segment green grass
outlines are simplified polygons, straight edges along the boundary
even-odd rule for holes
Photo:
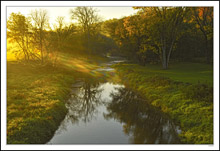
[[[55,68],[49,65],[45,66],[42,66],[34,64],[28,64],[24,65],[15,61],[8,61],[7,64],[7,144],[40,144],[45,143],[50,140],[56,130],[65,116],[67,112],[65,105],[65,101],[69,97],[70,87],[74,83],[76,79],[81,78],[84,76],[90,76],[90,71],[98,67],[98,61],[102,61],[104,60],[96,57],[95,58],[96,61],[92,61],[84,57],[80,57],[74,58],[73,56],[65,54],[61,54],[58,66]]]
[[[7,65],[7,143],[12,144],[23,143],[21,144],[43,143],[47,142],[51,137],[57,128],[67,112],[64,101],[68,95],[70,84],[76,79],[71,76],[71,72],[68,72],[64,69],[52,70],[52,68],[47,66],[45,67],[38,67],[37,69],[28,65],[24,65],[16,63],[8,62]]]
[[[205,83],[211,86],[213,83],[213,67],[214,66],[205,64],[197,63],[176,63],[178,64],[173,64],[169,65],[169,69],[167,70],[163,70],[161,67],[161,65],[152,65],[140,66],[136,64],[122,64],[120,65],[124,67],[120,69],[123,70],[130,70],[135,69],[135,73],[136,72],[143,74],[147,74],[145,76],[149,77],[158,75],[161,76],[168,77],[173,80],[183,82],[189,83],[193,83],[194,84],[199,82],[201,83]]]
[[[213,144],[213,89],[212,85],[213,81],[212,71],[212,67],[204,64],[186,63],[171,65],[169,70],[162,70],[160,66],[154,65],[141,66],[136,64],[128,64],[122,63],[114,66],[118,74],[121,78],[123,83],[135,91],[143,96],[153,105],[161,109],[163,112],[168,114],[173,119],[176,124],[180,126],[182,130],[180,136],[182,143],[193,144]]]

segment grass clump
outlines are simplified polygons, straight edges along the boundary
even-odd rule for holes
[[[213,102],[213,88],[208,86],[209,85],[203,84],[197,83],[199,84],[189,85],[189,86],[182,89],[183,92],[186,97],[197,101],[209,102]]]
[[[159,108],[164,112],[171,116],[172,119],[180,126],[182,131],[180,136],[182,143],[193,144],[213,144],[213,93],[212,80],[212,75],[208,76],[206,70],[210,70],[210,67],[200,64],[200,70],[196,69],[196,71],[193,70],[193,68],[197,68],[199,64],[191,64],[191,66],[183,67],[181,73],[187,72],[181,77],[178,72],[179,72],[178,63],[174,69],[162,70],[154,65],[152,68],[150,65],[144,67],[136,64],[118,64],[114,66],[118,74],[121,78],[124,84],[131,88],[135,91],[143,96],[153,105]],[[198,83],[197,79],[200,79],[200,83]],[[211,79],[207,82],[208,77]],[[202,77],[206,77],[206,79],[202,79]],[[172,73],[171,77],[168,76]],[[198,76],[197,71],[200,75]],[[180,68],[182,65],[180,63]],[[202,73],[206,75],[201,74]]]

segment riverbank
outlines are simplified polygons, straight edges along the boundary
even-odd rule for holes
[[[50,140],[54,133],[57,129],[61,122],[64,118],[67,112],[65,105],[65,101],[68,98],[71,86],[76,80],[85,76],[93,76],[94,73],[89,72],[94,69],[98,66],[98,63],[103,61],[103,59],[95,57],[93,59],[79,58],[80,57],[74,58],[67,54],[63,54],[60,60],[60,64],[55,68],[49,65],[45,66],[33,66],[33,64],[28,64],[24,65],[15,61],[8,61],[7,64],[7,144],[40,144],[45,143]]]
[[[123,83],[144,97],[153,105],[159,108],[166,113],[173,119],[176,124],[180,126],[182,131],[180,136],[182,143],[191,144],[213,144],[213,85],[212,87],[213,80],[212,71],[213,71],[211,66],[203,64],[184,63],[171,66],[169,70],[162,70],[159,66],[155,65],[142,66],[135,64],[124,63],[120,63],[114,66],[117,73],[122,80]]]

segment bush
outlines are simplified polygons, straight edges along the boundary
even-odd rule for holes
[[[183,89],[182,90],[185,96],[185,97],[189,98],[193,100],[200,101],[209,102],[213,102],[213,88],[208,86],[209,85],[203,84],[201,84],[197,83],[199,84],[190,85],[187,87],[186,87]]]

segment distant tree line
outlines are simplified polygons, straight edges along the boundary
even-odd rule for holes
[[[49,23],[49,18],[46,10],[41,9],[32,11],[28,17],[26,17],[20,13],[12,13],[7,21],[7,41],[14,44],[12,51],[18,59],[27,62],[34,60],[44,64],[51,62],[54,66],[59,58],[59,52],[69,52],[73,54],[100,55],[105,56],[108,52],[112,55],[119,55],[144,65],[148,63],[161,63],[163,68],[167,69],[170,61],[190,61],[212,63],[213,57],[213,7],[133,7],[139,11],[134,15],[129,16],[119,19],[112,19],[104,21],[98,16],[97,10],[92,7],[77,7],[70,10],[71,19],[77,21],[77,23],[65,23],[65,18],[61,16],[57,18],[56,23],[52,28]]]
[[[109,35],[113,38],[119,48],[116,51],[111,53],[119,53],[123,56],[131,60],[138,62],[143,65],[149,63],[161,63],[163,68],[167,70],[170,60],[175,61],[200,61],[208,63],[211,63],[213,58],[213,7],[134,7],[134,9],[139,9],[138,13],[132,16],[128,16],[120,19],[113,19],[105,21],[105,28]]]

